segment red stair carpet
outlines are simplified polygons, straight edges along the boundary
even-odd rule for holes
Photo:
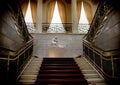
[[[88,83],[81,71],[77,64],[74,60],[73,58],[43,58],[43,59],[40,69],[39,73],[37,77],[37,79],[35,83],[35,85],[88,85]]]

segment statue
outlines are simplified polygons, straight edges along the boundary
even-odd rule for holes
[[[56,37],[52,39],[52,41],[51,45],[54,46],[58,46],[58,41],[57,37]]]

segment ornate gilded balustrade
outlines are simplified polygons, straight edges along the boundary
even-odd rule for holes
[[[55,33],[58,33],[62,31],[64,28],[66,34],[67,33],[72,33],[72,23],[61,23],[63,24],[60,23],[55,23],[51,24],[51,27],[50,24],[46,23],[43,23],[42,26],[42,31],[46,33],[47,33],[47,32],[49,28],[50,25],[51,29],[50,27],[51,30],[49,30]],[[81,33],[87,33],[89,29],[89,25],[87,24],[78,24],[78,32]],[[63,28],[62,26],[63,25]]]
[[[29,22],[26,23],[28,31],[31,33],[35,31],[36,27],[37,26],[33,23],[27,23]]]
[[[88,24],[78,24],[78,32],[81,34],[86,34],[88,32],[90,25]]]
[[[58,23],[54,23],[50,25],[51,24],[46,23],[42,23],[42,32],[45,33],[72,33],[72,23],[63,23],[65,24]],[[88,24],[78,24],[78,32],[81,34],[86,34],[88,32],[90,25]],[[31,34],[33,32],[36,30],[36,25],[33,23],[26,23],[28,30]]]
[[[103,26],[106,19],[106,17],[113,8],[112,7],[112,2],[108,1],[105,1],[101,0],[98,7],[94,17],[90,26],[89,31],[86,38],[89,42],[93,42],[95,37],[97,36],[97,34],[99,31]]]
[[[43,33],[47,33],[48,32],[49,34],[49,31],[55,33],[62,33],[60,32],[67,33],[72,33],[72,24],[70,23],[61,23],[63,24],[59,23],[55,23],[51,24],[47,23],[42,23],[42,31]]]
[[[120,3],[119,1],[107,0],[101,0],[99,4],[96,12],[90,27],[88,32],[85,37],[84,35],[83,42],[83,55],[90,60],[93,65],[103,76],[106,80],[107,81],[114,84],[115,82],[120,80],[120,37],[119,39],[120,33],[119,28],[120,22],[119,16],[120,18],[120,9],[119,5],[116,4],[119,3]]]

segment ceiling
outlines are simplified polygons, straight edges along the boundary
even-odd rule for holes
[[[68,3],[71,3],[71,0],[64,0]],[[44,3],[49,0],[43,0],[43,4]]]

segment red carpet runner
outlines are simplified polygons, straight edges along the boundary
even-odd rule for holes
[[[87,81],[84,77],[84,76],[81,71],[77,64],[76,63],[73,58],[43,58],[42,64],[40,68],[39,75],[38,73],[37,79],[35,83],[35,85],[88,85]]]

